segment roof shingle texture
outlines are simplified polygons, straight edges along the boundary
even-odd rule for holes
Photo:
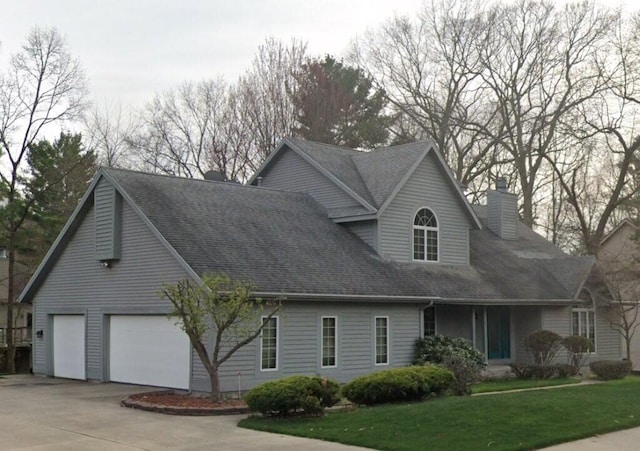
[[[518,240],[510,241],[501,240],[487,229],[470,231],[470,266],[448,266],[420,263],[403,263],[385,260],[347,229],[328,218],[326,210],[307,194],[286,192],[236,184],[179,178],[112,169],[104,169],[105,174],[119,186],[177,252],[198,275],[223,272],[232,277],[251,281],[259,292],[341,295],[413,297],[476,301],[568,300],[574,297],[577,285],[586,277],[586,260],[567,256],[524,225],[518,228]],[[561,271],[566,277],[555,278]],[[526,253],[533,252],[534,258]]]

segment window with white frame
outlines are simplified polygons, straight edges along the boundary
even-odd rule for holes
[[[430,261],[437,262],[439,258],[438,241],[438,222],[434,213],[429,208],[422,208],[415,214],[413,225],[413,260],[420,261]]]
[[[322,347],[321,366],[325,368],[330,367],[337,367],[337,317],[322,317]]]
[[[572,308],[572,323],[573,335],[579,336],[583,336],[591,340],[592,344],[591,352],[595,351],[596,336],[595,319],[595,312],[593,308]]]
[[[375,317],[375,364],[380,365],[389,364],[389,336],[388,317]]]
[[[277,370],[278,326],[278,317],[275,316],[268,319],[265,316],[261,319],[266,322],[261,334],[261,370]]]
[[[423,312],[423,336],[432,336],[436,335],[436,317],[435,306],[427,307]]]

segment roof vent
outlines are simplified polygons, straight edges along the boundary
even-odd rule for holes
[[[208,170],[204,175],[204,179],[210,181],[225,182],[226,178],[222,172],[212,170]]]

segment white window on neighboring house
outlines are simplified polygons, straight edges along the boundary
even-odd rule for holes
[[[336,367],[337,365],[337,317],[322,316],[322,338],[321,367],[325,368]]]
[[[375,316],[375,365],[385,365],[389,363],[389,319],[385,316]]]
[[[438,262],[439,258],[439,250],[438,237],[439,231],[437,219],[433,211],[427,208],[421,208],[415,215],[413,223],[413,261],[420,261]]]
[[[261,334],[261,370],[269,371],[270,370],[277,370],[278,366],[278,317],[274,316],[266,320],[266,316],[261,319],[266,322]]]
[[[596,348],[595,349],[596,339],[595,312],[593,308],[574,308],[572,310],[572,334],[578,336],[583,336],[591,340],[593,344],[592,352],[595,352]]]

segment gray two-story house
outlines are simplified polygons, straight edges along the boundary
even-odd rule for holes
[[[245,186],[234,183],[187,179],[105,168],[99,170],[82,201],[20,297],[34,306],[33,370],[35,374],[202,390],[208,390],[209,378],[183,332],[166,315],[171,305],[157,295],[162,284],[189,277],[197,282],[204,273],[222,273],[252,282],[260,298],[285,298],[281,310],[259,338],[239,351],[221,367],[222,390],[246,389],[267,380],[295,374],[325,375],[343,381],[377,370],[411,364],[415,338],[432,333],[468,338],[494,364],[528,360],[522,341],[532,330],[551,329],[562,335],[582,334],[596,341],[594,358],[621,358],[620,341],[591,300],[585,285],[595,261],[590,257],[569,257],[518,221],[516,199],[503,185],[487,193],[487,206],[471,206],[439,152],[431,143],[416,143],[366,152],[286,138]]]

